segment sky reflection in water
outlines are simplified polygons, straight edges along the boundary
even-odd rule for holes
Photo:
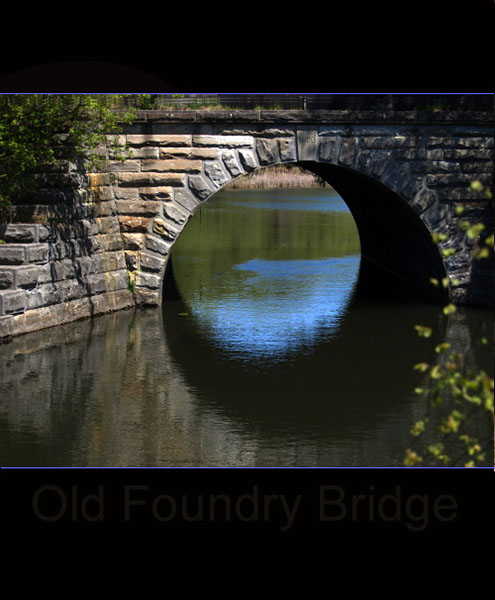
[[[202,302],[196,297],[192,310],[202,327],[206,326],[217,343],[224,350],[246,358],[280,359],[300,350],[303,346],[311,346],[319,336],[331,337],[336,331],[349,303],[359,268],[359,255],[334,258],[307,260],[268,260],[256,258],[233,266],[235,270],[243,272],[247,275],[237,293]]]

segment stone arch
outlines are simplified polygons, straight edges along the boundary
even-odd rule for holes
[[[416,176],[406,161],[397,161],[387,148],[367,153],[359,150],[360,141],[356,138],[317,138],[318,144],[313,144],[310,136],[296,136],[255,138],[244,136],[228,140],[222,148],[222,136],[216,136],[210,142],[216,145],[216,156],[203,159],[200,170],[185,174],[183,184],[173,188],[173,199],[163,203],[163,217],[153,219],[145,238],[145,246],[141,252],[141,264],[146,270],[138,273],[139,302],[159,304],[171,249],[190,218],[200,206],[234,179],[256,169],[287,163],[298,164],[321,177],[334,187],[348,205],[356,223],[361,241],[362,257],[358,288],[361,297],[370,298],[421,300],[445,302],[450,296],[441,286],[433,287],[429,281],[432,276],[439,280],[445,277],[447,270],[438,248],[433,241],[430,233],[446,229],[450,215],[444,206],[437,203],[435,193],[425,185],[425,177]]]

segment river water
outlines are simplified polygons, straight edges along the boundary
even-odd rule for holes
[[[221,191],[201,207],[174,245],[164,304],[159,308],[128,310],[21,336],[0,345],[0,466],[214,466],[403,466],[406,447],[416,447],[409,433],[410,426],[432,409],[415,391],[421,379],[413,364],[435,359],[434,345],[446,340],[461,351],[471,347],[470,361],[493,376],[492,312],[478,309],[461,309],[447,319],[439,307],[422,304],[366,303],[355,294],[360,262],[359,236],[346,205],[331,188]],[[472,431],[481,438],[494,435],[482,419],[475,420]],[[414,331],[415,323],[435,327],[432,339],[419,338]],[[422,444],[438,442],[433,423]],[[474,343],[481,335],[490,338],[487,347]],[[482,465],[494,465],[491,449]]]

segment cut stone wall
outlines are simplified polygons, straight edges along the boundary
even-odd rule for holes
[[[234,178],[266,166],[296,161],[307,167],[333,165],[363,175],[385,186],[411,208],[430,233],[446,233],[447,239],[440,244],[440,251],[455,247],[456,253],[443,259],[446,274],[460,283],[449,290],[449,299],[455,303],[490,302],[493,298],[493,270],[474,266],[470,249],[456,229],[460,220],[492,222],[492,205],[482,192],[471,191],[468,184],[475,179],[487,186],[492,185],[493,159],[493,120],[488,113],[386,113],[303,111],[174,112],[150,111],[139,113],[135,124],[126,126],[121,141],[129,144],[130,156],[124,163],[110,160],[106,174],[86,174],[75,165],[63,165],[59,172],[45,173],[37,207],[30,206],[30,219],[39,222],[0,226],[0,271],[0,338],[134,305],[160,305],[163,281],[170,249],[189,219],[204,202]],[[462,217],[456,216],[455,207],[461,203],[466,210]]]

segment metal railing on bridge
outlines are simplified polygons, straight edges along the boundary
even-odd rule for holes
[[[494,112],[494,98],[492,94],[323,94],[133,94],[125,97],[125,104],[144,110],[312,110],[407,111],[416,110],[449,111],[471,111]]]

